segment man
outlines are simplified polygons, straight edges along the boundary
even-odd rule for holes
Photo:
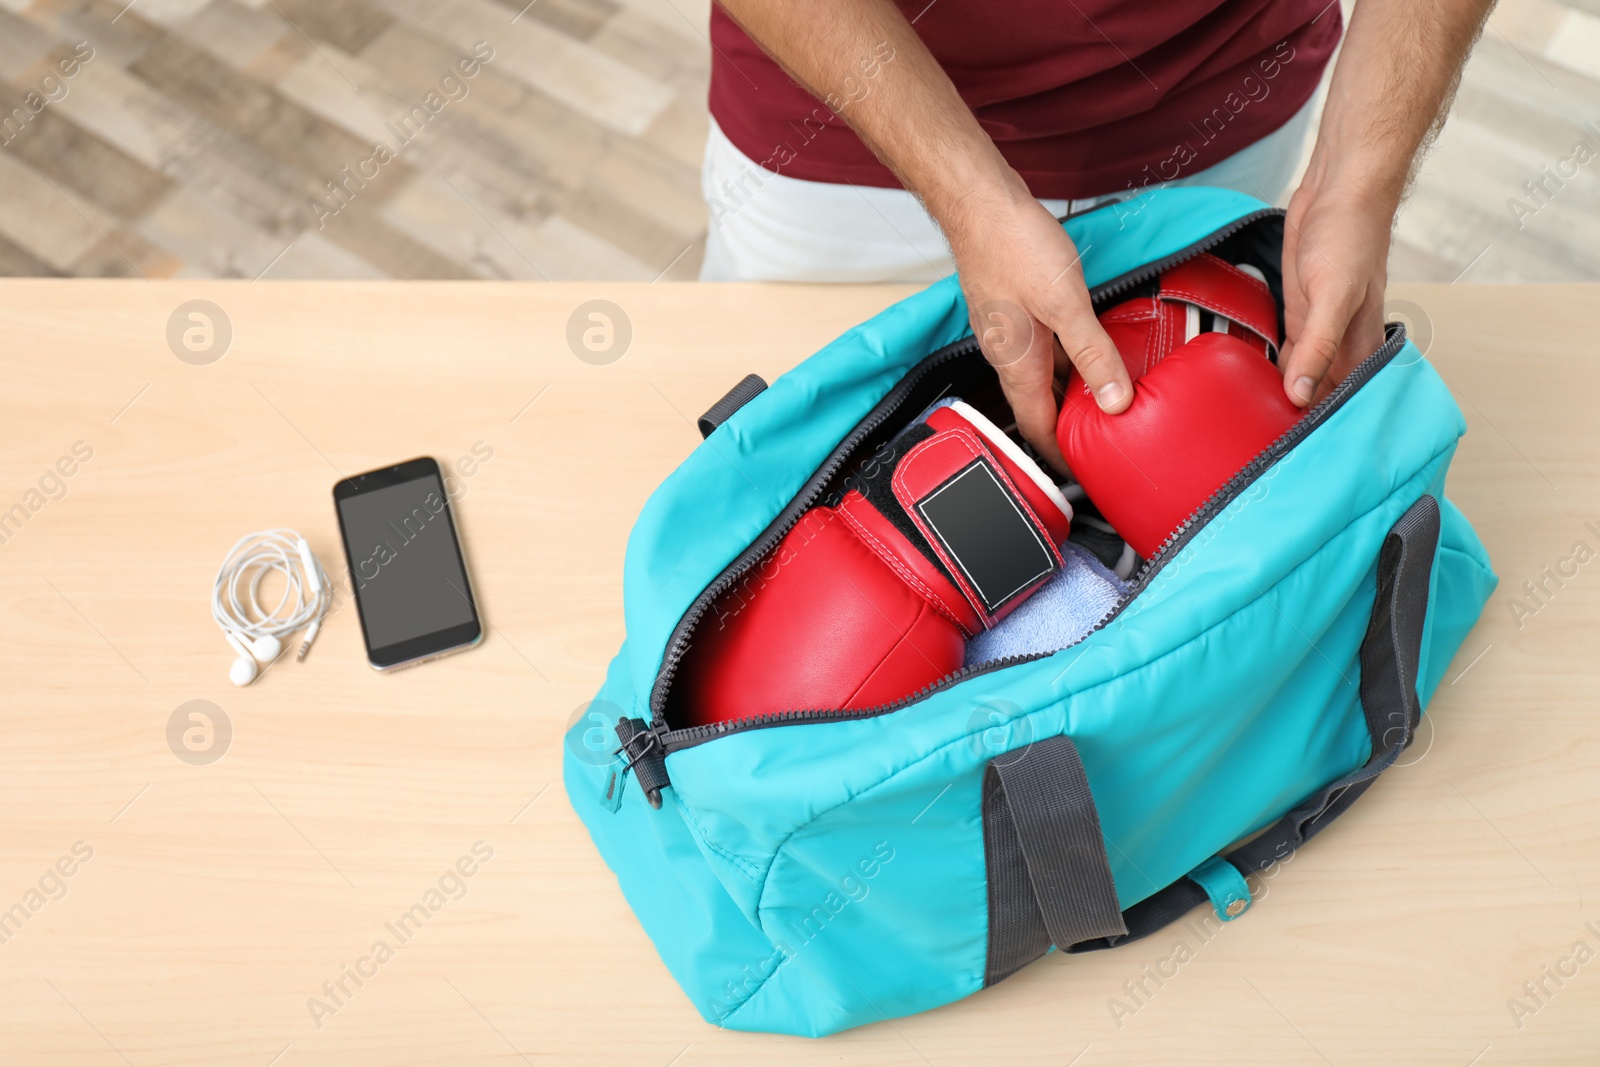
[[[1338,0],[1059,0],[984,4],[960,0],[721,0],[712,13],[712,128],[703,180],[712,222],[702,277],[711,280],[910,280],[958,270],[984,353],[995,365],[1024,437],[1054,464],[1063,463],[1054,439],[1056,374],[1075,364],[1106,412],[1121,413],[1132,401],[1131,383],[1116,350],[1092,313],[1077,250],[1053,216],[1167,182],[1224,185],[1275,202],[1298,169],[1313,96],[1341,33]],[[1492,0],[1358,0],[1334,71],[1310,164],[1290,201],[1283,249],[1287,337],[1280,360],[1286,392],[1301,407],[1318,400],[1380,343],[1390,230],[1420,151],[1437,131]]]

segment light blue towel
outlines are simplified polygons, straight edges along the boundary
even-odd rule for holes
[[[978,634],[966,645],[965,666],[969,667],[1009,656],[1052,652],[1067,647],[1083,638],[1125,595],[1127,586],[1086,550],[1071,541],[1061,547],[1065,566],[992,630]]]

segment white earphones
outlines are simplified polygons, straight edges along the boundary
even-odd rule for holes
[[[228,672],[231,681],[238,686],[248,685],[283,652],[283,638],[304,627],[306,632],[296,658],[303,661],[331,605],[332,589],[325,572],[303,537],[293,530],[281,528],[250,534],[235,543],[220,568],[213,588],[212,611],[224,637],[239,655]],[[263,577],[274,571],[284,574],[285,588],[280,600],[268,610],[260,603],[259,590]]]
[[[241,635],[224,628],[223,636],[240,655],[230,667],[229,678],[237,686],[249,685],[258,675],[261,666],[269,664],[277,658],[281,651],[281,643],[274,636],[264,635],[246,643]]]

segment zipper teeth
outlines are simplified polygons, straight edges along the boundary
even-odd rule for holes
[[[1229,480],[1174,531],[1132,579],[1124,596],[1074,644],[1105,628],[1151,583],[1167,562],[1202,527],[1304,437],[1316,429],[1398,351],[1405,338],[1404,328],[1399,326],[1378,350],[1364,360],[1341,384]],[[689,747],[724,734],[779,725],[871,718],[907,707],[936,693],[977,676],[1050,657],[1062,649],[1044,652],[1014,655],[965,667],[895,702],[864,709],[813,709],[768,713],[728,722],[667,731],[663,746],[665,753]]]
[[[1285,215],[1284,210],[1275,208],[1265,208],[1243,216],[1199,242],[1098,287],[1090,293],[1092,302],[1096,302],[1130,289],[1151,278],[1216,246],[1248,226],[1269,217]]]
[[[787,506],[783,523],[772,526],[699,595],[674,630],[651,696],[652,728],[674,739],[667,747],[671,751],[727,732],[797,721],[822,721],[876,716],[904,707],[955,683],[983,673],[1041,658],[1049,653],[1008,657],[956,672],[897,702],[870,709],[821,709],[767,713],[730,722],[672,730],[665,728],[666,695],[688,645],[687,637],[717,596],[732,586],[793,528],[862,440],[889,419],[920,380],[939,366],[980,350],[975,336],[949,345],[922,360],[840,444],[808,482],[809,488]],[[1090,290],[1091,303],[1100,303],[1218,245],[1250,225],[1270,217],[1284,215],[1283,209],[1267,208],[1247,214],[1192,245]],[[1176,532],[1141,569],[1134,581],[1145,581],[1152,561],[1163,557]],[[1132,584],[1128,595],[1089,632],[1102,628],[1136,592]],[[1193,523],[1198,511],[1180,527],[1180,533]]]
[[[1326,397],[1314,406],[1218,490],[1163,541],[1151,558],[1145,561],[1129,585],[1128,592],[1089,632],[1098,632],[1118,616],[1131,600],[1146,588],[1169,559],[1191,539],[1198,530],[1297,444],[1322,424],[1398,352],[1405,339],[1405,332],[1403,326],[1395,329],[1379,348],[1365,359]]]
[[[843,721],[880,716],[916,703],[946,688],[984,674],[1040,659],[1042,654],[1017,654],[963,668],[894,702],[865,709],[817,709],[774,712],[751,716],[729,722],[690,727],[669,731],[670,739],[663,743],[667,753],[698,744],[726,733],[735,733],[757,728],[808,722]]]
[[[949,345],[924,359],[884,397],[864,421],[852,431],[808,481],[808,487],[785,508],[782,522],[773,524],[699,595],[674,631],[651,697],[653,725],[664,725],[665,697],[678,666],[687,648],[687,636],[716,598],[745,574],[798,523],[806,510],[821,496],[823,489],[845,464],[859,442],[883,425],[920,381],[937,367],[978,351],[976,338],[969,338]]]

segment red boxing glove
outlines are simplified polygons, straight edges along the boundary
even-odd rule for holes
[[[986,418],[960,401],[899,437],[854,480],[836,506],[815,507],[699,624],[679,677],[680,724],[701,725],[790,710],[869,708],[901,700],[961,668],[967,638],[999,621],[1063,565],[1059,547],[1068,534],[1072,508],[1044,472]]]
[[[1140,556],[1149,559],[1181,524],[1233,476],[1298,420],[1302,412],[1285,395],[1280,374],[1268,358],[1277,351],[1278,319],[1276,302],[1261,273],[1203,253],[1170,269],[1098,318],[1118,347],[1133,382],[1134,402],[1121,416],[1103,414],[1076,370],[1070,374],[1057,428],[1057,441],[1075,476],[1104,517]]]
[[[1286,396],[1279,371],[1257,349],[1240,338],[1221,333],[1204,333],[1173,351],[1133,383],[1134,403],[1119,416],[1102,413],[1080,376],[1072,375],[1057,426],[1057,441],[1072,471],[1104,517],[1141,557],[1151,558],[1172,533],[1217,490],[1297,421],[1302,413]]]
[[[1278,316],[1273,296],[1259,273],[1231,265],[1210,254],[1203,253],[1162,273],[1145,289],[1101,314],[1099,320],[1120,352],[1132,378],[1136,381],[1176,348],[1204,332],[1218,332],[1239,338],[1260,355],[1269,358],[1277,352]]]

